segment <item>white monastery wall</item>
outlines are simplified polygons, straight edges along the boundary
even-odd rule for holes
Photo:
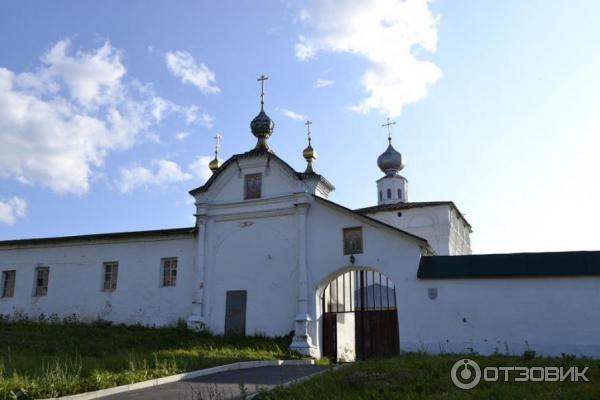
[[[448,352],[475,352],[484,354],[499,353],[521,354],[528,349],[547,356],[559,356],[563,353],[600,358],[600,299],[599,295],[600,277],[495,278],[487,279],[456,279],[418,280],[413,273],[410,279],[399,283],[396,287],[399,305],[402,309],[400,321],[401,351],[426,351],[431,353]],[[428,288],[437,288],[438,298],[429,299]]]
[[[0,249],[0,270],[17,270],[14,297],[0,298],[0,315],[26,314],[34,320],[42,314],[48,317],[55,313],[61,318],[75,314],[79,320],[90,321],[99,319],[128,324],[160,325],[173,324],[190,314],[191,278],[195,241],[195,237],[191,235],[164,239],[144,238],[95,241],[94,243],[74,243],[22,246]],[[178,261],[176,287],[162,287],[161,257],[177,257]],[[119,261],[116,291],[103,291],[103,262]],[[37,266],[49,266],[48,291],[46,296],[34,296],[35,272]]]

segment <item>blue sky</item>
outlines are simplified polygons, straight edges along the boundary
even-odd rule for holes
[[[0,239],[51,236],[192,226],[194,208],[186,191],[200,185],[207,176],[206,163],[212,155],[215,132],[223,134],[221,159],[249,150],[255,143],[248,126],[259,107],[257,76],[267,73],[266,110],[277,125],[270,143],[276,153],[297,169],[305,168],[301,153],[307,141],[302,116],[311,118],[318,159],[314,167],[336,185],[332,200],[353,208],[376,204],[377,156],[386,148],[386,132],[380,126],[388,114],[395,120],[394,145],[405,156],[410,201],[454,200],[474,227],[472,240],[475,253],[600,249],[599,177],[600,119],[600,23],[600,3],[593,1],[341,1],[310,2],[80,1],[4,1],[0,10]]]

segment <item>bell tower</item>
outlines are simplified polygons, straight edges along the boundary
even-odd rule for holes
[[[384,153],[379,156],[377,160],[378,167],[384,172],[385,176],[377,180],[378,200],[378,205],[399,203],[408,201],[407,192],[407,179],[400,175],[399,173],[404,167],[403,159],[401,153],[395,150],[391,142],[391,126],[396,123],[387,118],[387,122],[381,126],[386,127],[388,131],[388,146]]]

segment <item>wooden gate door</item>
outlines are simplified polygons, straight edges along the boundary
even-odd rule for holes
[[[399,331],[396,301],[395,286],[388,278],[378,272],[370,270],[354,270],[342,274],[333,280],[325,287],[322,297],[322,335],[323,341],[322,353],[334,362],[338,361],[337,346],[337,315],[341,313],[354,313],[354,343],[356,359],[366,359],[374,357],[389,357],[399,353]]]

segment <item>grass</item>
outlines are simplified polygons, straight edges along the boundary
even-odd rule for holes
[[[520,357],[496,355],[488,357],[468,355],[445,355],[431,356],[422,354],[408,353],[394,358],[361,362],[319,375],[303,383],[285,388],[280,388],[261,394],[260,398],[271,400],[292,399],[296,400],[309,399],[401,399],[405,400],[462,399],[525,399],[529,400],[576,399],[600,399],[600,361],[566,356],[561,358],[537,358],[531,351]],[[524,366],[589,367],[586,376],[590,382],[486,382],[482,380],[473,390],[463,390],[455,387],[450,378],[450,371],[453,364],[464,357],[475,360],[483,368],[491,366]]]
[[[112,326],[102,323],[87,325],[77,323],[61,324],[20,322],[16,323],[0,323],[0,400],[11,399],[29,399],[59,396],[101,389],[239,361],[293,358],[299,357],[288,350],[290,337],[269,338],[261,336],[241,337],[225,337],[193,332],[182,326],[169,328],[149,328],[137,326]]]

